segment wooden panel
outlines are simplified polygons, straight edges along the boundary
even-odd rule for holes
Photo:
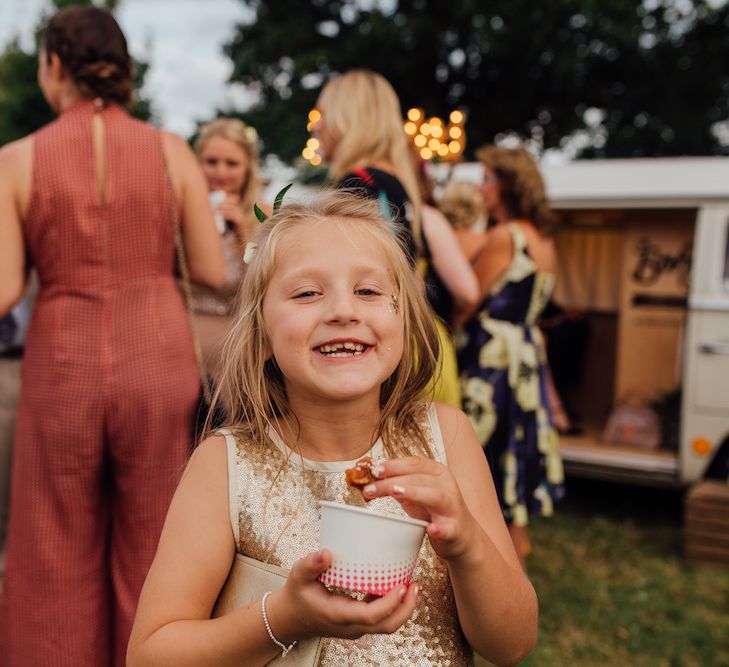
[[[686,495],[682,538],[684,555],[689,560],[694,561],[729,565],[729,484],[711,480],[705,480],[693,486]]]
[[[681,338],[686,314],[685,302],[688,294],[691,248],[694,229],[695,212],[686,210],[636,211],[627,227],[624,254],[618,339],[617,368],[614,398],[618,402],[632,396],[644,400],[652,399],[676,388],[680,383]]]

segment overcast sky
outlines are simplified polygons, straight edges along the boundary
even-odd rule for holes
[[[135,58],[148,62],[150,66],[145,82],[144,95],[151,99],[157,116],[163,126],[187,136],[194,132],[196,121],[210,120],[217,108],[243,108],[250,103],[250,96],[242,86],[226,84],[231,68],[230,61],[222,54],[221,47],[233,35],[236,24],[252,17],[240,0],[121,0],[116,16],[127,38],[130,51]],[[32,46],[33,31],[44,11],[49,12],[53,6],[50,0],[0,0],[0,49],[16,36],[26,49]]]

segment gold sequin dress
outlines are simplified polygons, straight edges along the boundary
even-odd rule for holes
[[[290,569],[295,561],[319,548],[320,512],[318,500],[327,500],[362,506],[366,504],[360,492],[346,485],[344,471],[354,465],[354,461],[321,462],[304,459],[292,452],[275,432],[271,431],[266,443],[241,442],[227,436],[231,519],[239,553],[266,562]],[[425,538],[412,579],[421,586],[421,593],[413,617],[392,635],[366,635],[357,640],[324,638],[319,667],[340,667],[345,665],[403,667],[459,667],[473,664],[473,653],[460,630],[454,598],[446,566],[434,552]],[[445,463],[445,450],[433,404],[424,413],[432,450],[439,461]],[[405,516],[399,503],[390,497],[372,500],[368,505],[371,509]],[[373,447],[372,456],[384,455],[383,444],[379,439]]]

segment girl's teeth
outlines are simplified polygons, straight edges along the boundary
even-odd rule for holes
[[[361,354],[364,350],[364,345],[358,343],[348,342],[330,345],[324,345],[320,347],[321,352],[326,354],[333,353],[337,353],[344,349],[354,352],[356,354]]]

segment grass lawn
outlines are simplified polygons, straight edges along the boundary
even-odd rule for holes
[[[553,519],[532,521],[530,534],[534,548],[527,569],[540,599],[540,635],[537,647],[522,665],[529,667],[729,667],[729,567],[687,565],[680,556],[681,495],[676,492],[570,479],[567,499]],[[476,664],[485,667],[487,663],[479,659]]]

